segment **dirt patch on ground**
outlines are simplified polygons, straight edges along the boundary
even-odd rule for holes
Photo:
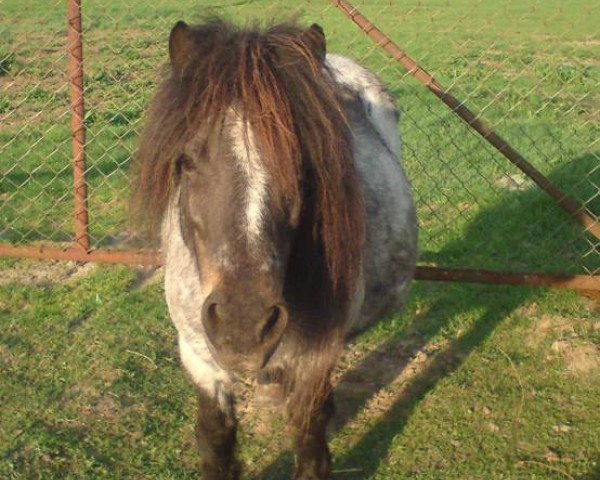
[[[584,40],[578,41],[574,41],[566,42],[570,45],[578,47],[592,48],[598,46],[600,46],[600,40],[594,39],[586,39]]]
[[[564,362],[566,371],[569,375],[581,377],[600,370],[600,347],[588,341],[585,332],[595,331],[598,327],[598,322],[593,322],[580,318],[568,318],[556,315],[544,315],[534,323],[528,336],[527,343],[531,348],[549,348],[548,360],[559,358]],[[553,340],[548,347],[548,339]]]
[[[535,322],[527,338],[527,344],[531,347],[537,347],[541,345],[544,340],[551,336],[561,337],[567,337],[572,336],[575,332],[575,325],[583,320],[562,317],[557,315],[544,315],[535,321]]]
[[[77,384],[70,387],[63,395],[59,403],[61,411],[75,413],[81,425],[89,426],[97,422],[116,424],[122,422],[124,417],[132,413],[137,414],[143,414],[146,408],[143,402],[135,403],[131,404],[124,399],[111,392],[111,387],[105,383],[103,387],[84,384]]]
[[[552,344],[552,349],[563,358],[566,364],[567,370],[570,374],[577,376],[585,375],[600,371],[600,349],[595,345],[587,343],[578,345],[567,341],[557,341]]]
[[[600,313],[600,292],[596,291],[584,292],[583,293],[582,301],[585,308],[589,311],[595,313]]]
[[[9,284],[30,285],[34,285],[38,286],[49,285],[88,275],[96,266],[92,264],[85,264],[77,262],[53,261],[23,260],[17,262],[9,268],[0,270],[0,286],[4,286]]]
[[[102,419],[102,422],[119,423],[122,412],[121,406],[112,398],[106,395],[102,395],[92,407],[89,412],[91,416]]]
[[[5,367],[10,367],[13,365],[14,359],[14,354],[9,351],[8,348],[3,345],[0,344],[0,366]]]
[[[590,332],[600,330],[600,319],[592,317],[566,317],[558,315],[542,315],[540,318],[536,319],[529,333],[529,344],[533,346],[539,345],[540,341],[548,337],[559,337],[559,338],[583,336]],[[596,312],[596,304],[590,304],[586,309],[591,312]]]

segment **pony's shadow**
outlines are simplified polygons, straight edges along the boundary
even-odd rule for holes
[[[504,319],[527,300],[531,301],[540,292],[532,288],[450,283],[415,282],[405,317],[412,314],[412,319],[402,328],[393,329],[393,335],[342,374],[336,383],[335,397],[337,409],[334,425],[337,430],[343,428],[372,403],[394,382],[403,382],[402,388],[389,390],[400,392],[391,398],[387,394],[383,401],[383,411],[377,415],[377,421],[350,450],[334,461],[334,474],[335,478],[362,479],[371,478],[387,455],[394,438],[402,432],[415,409],[440,380],[458,369],[473,350],[483,343]],[[468,255],[469,245],[485,244],[490,225],[503,225],[503,219],[512,219],[522,214],[524,207],[544,203],[550,217],[561,216],[560,210],[537,187],[521,191],[508,191],[494,206],[481,211],[470,225],[465,236],[459,241],[449,243],[442,251],[435,254],[441,260],[451,257],[461,263],[461,255]],[[454,339],[438,348],[433,340],[458,316],[467,314],[474,319],[469,328]],[[290,454],[282,454],[254,477],[266,480],[288,478],[292,462]],[[509,222],[513,229],[496,228],[493,234],[514,245],[525,245],[532,242],[531,230]],[[541,251],[524,249],[520,261],[534,265],[539,261]],[[550,178],[560,182],[573,174],[568,165],[554,171]],[[579,168],[586,168],[595,161],[593,155],[572,161]],[[564,215],[562,228],[579,229],[577,225]],[[416,306],[424,304],[430,306],[424,313]],[[548,243],[548,256],[556,255]],[[432,260],[434,254],[430,254],[428,260]],[[575,237],[578,232],[570,231]]]
[[[400,393],[390,399],[388,395],[382,397],[385,412],[378,416],[378,422],[342,457],[334,460],[334,473],[336,478],[366,479],[372,476],[389,450],[392,441],[403,429],[414,410],[429,391],[434,388],[438,381],[460,367],[471,351],[483,342],[503,319],[528,298],[530,293],[524,289],[498,291],[488,286],[468,286],[456,284],[430,285],[422,283],[414,286],[412,294],[414,304],[422,298],[436,297],[434,304],[427,312],[420,313],[402,330],[405,335],[398,332],[363,358],[359,363],[341,375],[335,387],[336,415],[333,422],[335,431],[341,430],[375,399],[393,383],[406,376],[408,386],[400,389]],[[480,311],[493,296],[495,306],[502,304],[502,308],[489,309],[480,315],[468,331],[441,351],[435,352],[428,350],[431,341],[456,315],[465,313],[465,304],[470,303],[469,310]],[[291,468],[291,455],[283,454],[255,477],[270,480],[285,478]],[[421,364],[421,360],[432,352],[432,361]],[[412,376],[413,369],[419,372]]]
[[[594,459],[594,466],[591,471],[581,476],[577,477],[576,476],[577,480],[596,480],[600,479],[600,457],[598,457]]]
[[[419,315],[408,327],[407,332],[413,341],[403,359],[396,354],[399,339],[391,339],[362,362],[359,368],[367,370],[378,365],[378,357],[391,356],[401,360],[388,375],[393,380],[406,374],[407,382],[394,397],[378,421],[349,452],[337,460],[336,465],[338,469],[357,472],[344,477],[366,479],[373,475],[388,452],[393,438],[403,431],[411,415],[429,391],[435,387],[439,380],[457,370],[472,351],[487,338],[501,321],[528,298],[531,292],[521,289],[511,291],[485,286],[470,286],[451,284],[441,286],[421,285],[415,289],[416,298],[436,296],[436,300],[431,309],[423,316]],[[465,314],[478,315],[470,328],[459,337],[439,350],[433,341],[432,359],[421,366],[418,360],[415,365],[415,354],[427,356],[433,339],[454,317]],[[434,327],[419,336],[420,321],[436,323]],[[343,421],[348,421],[358,413],[359,409],[351,409]],[[464,304],[465,299],[471,304],[467,309]],[[485,308],[493,301],[495,308]],[[407,370],[418,370],[413,376]],[[371,397],[377,395],[378,391],[373,391]],[[341,386],[347,380],[345,374]]]

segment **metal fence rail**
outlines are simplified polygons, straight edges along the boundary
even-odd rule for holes
[[[0,25],[0,151],[0,255],[23,257],[154,265],[161,260],[156,252],[140,250],[141,241],[127,225],[128,171],[144,109],[166,56],[166,39],[171,25],[181,17],[191,21],[207,13],[224,14],[233,19],[288,17],[295,13],[308,22],[322,23],[331,49],[355,58],[380,75],[395,96],[402,111],[403,161],[413,182],[421,227],[421,264],[417,277],[429,280],[451,280],[552,286],[600,291],[600,200],[599,111],[600,63],[593,50],[600,40],[597,29],[600,11],[593,1],[580,1],[558,12],[532,1],[448,3],[429,7],[399,0],[382,2],[308,1],[290,12],[289,4],[279,0],[262,0],[225,5],[221,2],[156,0],[151,7],[144,0],[103,1],[59,0],[41,5],[33,1],[26,12],[17,0],[0,0],[5,20]]]

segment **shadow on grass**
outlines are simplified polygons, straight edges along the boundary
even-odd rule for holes
[[[471,310],[487,309],[473,323],[467,331],[441,351],[434,354],[433,359],[414,377],[409,380],[408,384],[394,400],[375,426],[369,430],[353,448],[337,461],[337,468],[360,468],[360,473],[346,478],[371,478],[389,451],[393,439],[402,432],[411,415],[429,391],[433,390],[439,380],[457,370],[468,356],[489,337],[497,325],[528,298],[530,292],[523,289],[515,289],[498,292],[495,287],[452,286],[444,286],[431,311],[445,312],[449,318],[467,313],[461,308],[454,310],[453,299],[457,296],[468,296],[474,301]],[[421,337],[421,343],[415,345],[422,349],[428,342],[445,324],[441,322],[436,329],[431,330]],[[383,353],[394,349],[393,341],[384,346]],[[400,375],[405,365],[400,364],[396,373]],[[360,368],[368,368],[369,357]],[[408,330],[418,329],[419,325],[412,324]]]
[[[582,228],[542,190],[533,184],[528,188],[513,184],[511,179],[506,177],[510,185],[504,187],[496,204],[488,207],[482,206],[462,239],[448,244],[440,251],[422,251],[421,261],[449,267],[468,267],[504,271],[522,271],[564,274],[584,274],[584,268],[592,272],[600,269],[600,255],[589,255],[592,237],[586,238]],[[599,152],[585,155],[557,167],[548,177],[564,194],[575,196],[578,202],[585,202],[586,209],[593,215],[600,216],[600,197],[596,196],[600,181],[600,170],[598,166]]]
[[[405,374],[416,355],[420,352],[457,317],[468,315],[475,319],[460,336],[433,353],[399,390],[395,397],[387,397],[384,412],[377,417],[377,421],[349,451],[335,461],[336,478],[361,479],[371,478],[389,453],[394,438],[402,432],[415,409],[440,380],[460,368],[466,358],[484,342],[501,322],[522,304],[536,295],[536,290],[517,287],[449,284],[439,285],[417,283],[412,293],[412,302],[431,304],[427,312],[416,315],[408,325],[344,374],[336,385],[337,427],[342,428],[367,406],[370,400],[374,398],[395,380]],[[565,268],[573,258],[580,258],[585,244],[578,226],[536,187],[523,191],[508,191],[498,204],[478,214],[461,240],[449,244],[432,259],[450,259],[458,265],[472,264],[472,256],[481,254],[475,247],[481,245],[485,256],[495,257],[495,248],[501,248],[526,266],[533,265],[544,271],[544,258],[550,260],[550,270]],[[255,477],[267,480],[274,480],[288,476],[292,462],[290,454],[282,454]],[[592,171],[596,159],[591,155],[575,161],[578,172]],[[556,242],[547,240],[544,236],[551,229],[565,230]],[[550,176],[555,179],[573,176],[565,165]],[[567,258],[566,262],[554,259],[559,254]],[[501,264],[503,258],[495,258]]]
[[[20,245],[38,241],[53,242],[69,242],[73,240],[72,223],[70,219],[73,215],[73,171],[68,165],[69,160],[65,156],[65,167],[56,172],[49,166],[31,171],[18,170],[4,175],[0,174],[0,206],[5,214],[4,225],[0,226],[0,241]],[[97,199],[107,195],[128,196],[127,174],[130,158],[128,153],[120,152],[118,156],[113,157],[107,156],[87,167],[86,180],[88,187],[88,209],[92,223],[99,217],[116,217],[114,211],[100,212],[94,205],[101,205],[106,202]],[[104,241],[102,247],[110,242]],[[90,226],[94,230],[94,222]],[[7,198],[2,203],[2,197]]]
[[[579,477],[575,477],[579,480],[596,480],[600,479],[600,456],[593,460],[595,461],[593,462],[594,466],[593,469],[589,472]]]
[[[438,381],[458,369],[471,352],[484,342],[498,324],[532,295],[532,291],[520,288],[481,286],[467,286],[452,284],[434,287],[424,284],[418,284],[413,292],[414,299],[437,297],[425,315],[419,315],[403,330],[407,336],[396,335],[388,340],[341,377],[336,387],[336,417],[334,421],[336,429],[341,429],[366,407],[368,402],[382,392],[396,379],[402,376],[415,357],[455,316],[484,309],[466,332],[441,350],[432,354],[432,358],[415,376],[410,376],[398,395],[391,399],[386,396],[386,411],[372,428],[366,432],[356,445],[342,457],[335,460],[334,471],[357,472],[336,476],[336,478],[367,479],[373,475],[389,451],[394,438],[402,432],[412,413],[430,390],[434,389]],[[291,456],[285,453],[259,474],[257,478],[272,480],[283,478],[291,467]],[[464,303],[470,303],[470,307],[464,308]],[[364,382],[365,378],[371,378],[371,382]]]

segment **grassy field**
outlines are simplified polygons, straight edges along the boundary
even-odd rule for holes
[[[598,304],[570,293],[489,286],[416,283],[407,309],[364,335],[347,351],[337,375],[338,416],[332,438],[337,479],[600,479],[600,318]],[[127,171],[145,108],[165,59],[168,30],[177,19],[194,20],[208,13],[223,13],[235,19],[278,18],[298,13],[302,21],[320,23],[328,34],[329,49],[359,59],[382,77],[401,106],[404,161],[418,200],[422,264],[447,266],[577,273],[599,273],[598,243],[587,237],[544,195],[370,43],[326,1],[306,1],[300,8],[278,0],[215,2],[188,0],[84,0],[87,151],[91,230],[95,246],[127,248]],[[193,440],[194,392],[181,370],[159,280],[133,269],[0,259],[0,479],[74,478],[196,479],[197,461]],[[599,214],[600,63],[598,59],[600,8],[591,1],[522,1],[504,2],[459,0],[451,2],[389,1],[355,2],[362,11],[474,110],[478,111],[539,169],[593,212]],[[69,116],[65,66],[65,9],[63,0],[0,0],[0,243],[65,242],[72,238]],[[247,462],[246,478],[285,479],[292,467],[281,420],[254,408],[244,388],[238,406],[242,419],[240,456]]]
[[[570,293],[503,287],[417,283],[406,311],[363,335],[347,350],[338,373],[336,433],[332,434],[336,477],[347,479],[600,479],[600,412],[597,407],[600,390],[600,322],[596,305]],[[197,463],[193,433],[195,402],[193,388],[179,368],[174,335],[163,300],[160,278],[144,281],[143,273],[122,267],[78,267],[74,265],[11,261],[12,281],[7,273],[0,286],[0,477],[14,479],[136,478],[179,479],[196,478]],[[240,454],[247,466],[245,478],[276,480],[288,477],[291,466],[281,419],[275,413],[254,409],[245,388],[237,407],[241,415]]]

